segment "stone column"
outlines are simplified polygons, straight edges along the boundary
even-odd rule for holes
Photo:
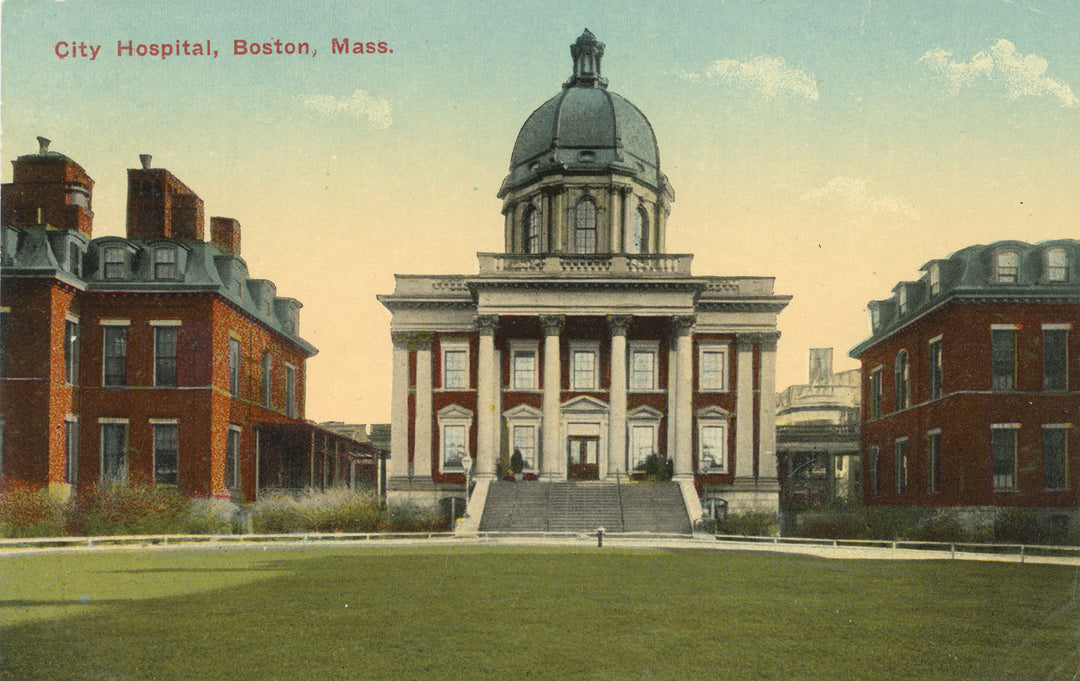
[[[676,339],[671,335],[667,356],[667,405],[666,456],[673,459],[676,447],[675,443],[676,425],[674,419],[675,412],[674,408],[677,398],[677,364]]]
[[[692,431],[693,359],[692,328],[696,318],[690,316],[673,318],[672,325],[673,344],[676,348],[676,397],[674,408],[676,433],[675,440],[674,475],[677,478],[685,479],[693,476],[692,461]]]
[[[560,335],[565,321],[562,316],[546,316],[541,318],[544,331],[543,389],[542,396],[542,453],[541,474],[544,479],[553,480],[562,478],[562,459],[565,455],[560,436],[561,377],[560,358]]]
[[[607,477],[614,477],[626,470],[627,402],[627,346],[626,335],[630,320],[629,316],[609,316],[608,320],[611,336],[610,383],[608,451]]]
[[[565,193],[562,187],[553,197],[552,203],[553,205],[553,242],[551,252],[563,253],[564,249],[565,215]]]
[[[498,324],[498,316],[483,315],[476,319],[479,335],[478,372],[477,379],[477,435],[476,478],[494,478],[495,474],[498,442],[495,436],[495,429],[499,416],[495,402],[498,389],[498,374],[495,362],[494,339]]]
[[[737,337],[736,429],[736,450],[734,475],[736,479],[748,479],[753,477],[754,438],[753,433],[754,401],[753,378],[753,355],[754,337],[741,335]]]
[[[432,467],[432,362],[431,357],[433,341],[430,335],[422,334],[414,338],[413,343],[416,353],[416,380],[415,403],[414,441],[413,475],[422,480],[431,479]]]
[[[775,427],[776,405],[775,373],[777,341],[777,335],[762,336],[760,347],[760,400],[758,477],[763,480],[775,481],[777,477],[776,460],[776,431]]]
[[[393,349],[392,354],[391,434],[390,453],[390,477],[402,478],[411,476],[411,468],[409,464],[408,437],[409,419],[408,397],[410,391],[409,378],[409,347],[408,338],[401,334],[392,334]]]

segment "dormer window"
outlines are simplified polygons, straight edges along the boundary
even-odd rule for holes
[[[994,279],[996,283],[1018,283],[1019,256],[1016,251],[1009,250],[1007,251],[1000,251],[995,254],[995,266]]]
[[[902,285],[897,289],[897,295],[898,313],[902,315],[906,314],[908,310],[907,289],[906,286]]]
[[[1068,259],[1067,254],[1064,248],[1056,247],[1045,250],[1046,277],[1049,282],[1068,282]]]
[[[68,245],[68,269],[75,277],[81,277],[81,252],[78,244],[72,243]]]
[[[104,279],[123,279],[126,274],[126,263],[123,249],[119,247],[109,247],[104,250],[103,261],[104,259]]]
[[[574,249],[576,253],[588,254],[597,253],[597,206],[590,198],[584,198],[575,205],[572,214]]]
[[[540,211],[534,206],[529,206],[526,210],[524,218],[523,252],[527,254],[535,254],[539,253],[541,249],[540,236]]]
[[[929,288],[931,296],[937,296],[940,292],[940,267],[936,264],[932,264],[928,270],[928,278]]]
[[[159,280],[174,280],[177,278],[176,251],[175,247],[159,247],[154,250],[154,279]]]

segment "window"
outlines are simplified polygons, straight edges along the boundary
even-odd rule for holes
[[[1047,490],[1064,490],[1069,488],[1068,477],[1067,440],[1069,425],[1065,424],[1043,426],[1043,459],[1044,485]]]
[[[630,471],[644,471],[647,458],[653,454],[657,454],[656,439],[656,427],[651,424],[646,425],[632,425],[630,429]]]
[[[867,466],[869,483],[870,495],[875,496],[880,493],[879,487],[878,466],[880,455],[880,447],[876,445],[869,447],[867,455]]]
[[[929,376],[930,398],[932,400],[937,399],[943,396],[943,370],[942,343],[941,336],[930,341],[928,345],[929,355]]]
[[[444,341],[440,342],[442,365],[442,388],[447,389],[469,389],[469,370],[468,347],[467,342],[457,341]]]
[[[101,419],[99,422],[101,426],[101,480],[103,484],[122,484],[128,481],[128,463],[127,459],[128,437],[128,425],[126,420],[118,419]]]
[[[1018,283],[1019,256],[1017,252],[1009,250],[997,252],[994,257],[994,280],[998,283]]]
[[[109,387],[123,386],[127,385],[126,376],[126,342],[128,329],[126,325],[105,325],[103,329],[104,333],[103,372],[103,385]]]
[[[443,471],[457,470],[464,471],[464,465],[463,460],[467,450],[466,446],[467,426],[463,424],[445,424],[442,429],[441,448],[441,467]]]
[[[729,413],[720,408],[715,406],[700,408],[696,413],[698,424],[698,471],[704,473],[727,473],[727,438]]]
[[[64,481],[69,484],[73,484],[77,483],[78,475],[78,419],[74,416],[68,416],[65,420],[65,472]]]
[[[75,277],[81,277],[81,251],[78,244],[72,243],[68,245],[68,269]]]
[[[1042,329],[1043,349],[1043,391],[1067,391],[1067,353],[1068,325],[1044,325]]]
[[[644,208],[639,207],[635,213],[633,219],[628,247],[629,253],[648,253],[648,230],[649,222],[648,215]]]
[[[69,317],[65,323],[65,337],[64,341],[65,359],[65,382],[69,385],[77,385],[78,381],[79,353],[79,320]]]
[[[161,485],[176,485],[178,478],[178,425],[175,420],[159,421],[151,420],[153,431],[154,483]]]
[[[595,203],[590,198],[584,198],[577,203],[573,209],[572,214],[574,249],[575,253],[591,254],[597,252],[597,226],[596,222],[597,210]]]
[[[1016,329],[1012,326],[1004,327],[992,326],[991,334],[992,356],[992,389],[998,391],[1010,391],[1015,389],[1016,381]]]
[[[176,262],[177,254],[175,247],[159,247],[154,250],[154,279],[159,280],[173,280],[177,279],[177,266]]]
[[[895,442],[895,489],[898,494],[906,493],[907,489],[907,439],[900,439]]]
[[[238,396],[240,387],[240,341],[235,338],[229,338],[228,344],[229,356],[229,391],[232,396]]]
[[[1064,248],[1056,247],[1048,249],[1045,253],[1046,261],[1046,277],[1049,282],[1068,282],[1068,259],[1067,254]]]
[[[536,471],[537,431],[536,425],[514,425],[512,432],[512,454],[517,453],[521,455],[523,463],[523,472],[532,472]]]
[[[896,410],[902,410],[907,408],[910,404],[910,381],[908,356],[905,350],[901,350],[896,357],[894,369],[895,375],[895,388]]]
[[[229,426],[228,430],[225,462],[224,479],[224,484],[226,488],[231,490],[240,486],[240,452],[241,428],[234,426]]]
[[[168,387],[177,386],[177,348],[178,326],[170,324],[154,324],[154,363],[155,369],[154,378],[155,386]]]
[[[902,315],[906,314],[908,310],[908,304],[907,287],[902,284],[897,289],[897,299],[898,313]]]
[[[510,387],[514,390],[535,390],[537,385],[537,354],[535,346],[511,346],[511,368]]]
[[[524,218],[523,252],[527,254],[538,254],[541,250],[540,211],[534,206],[529,206],[526,210]]]
[[[658,344],[652,343],[631,343],[629,353],[630,357],[628,379],[628,383],[630,391],[645,391],[657,389],[657,366]]]
[[[728,379],[727,374],[727,346],[713,343],[699,343],[699,391],[726,391]]]
[[[1017,445],[1017,438],[1018,424],[993,424],[991,432],[993,483],[993,491],[1016,491]]]
[[[272,408],[273,366],[272,357],[270,351],[264,351],[261,362],[261,401],[263,406],[267,408]]]
[[[296,367],[287,363],[286,366],[286,415],[291,418],[295,418],[298,414],[296,386]]]
[[[882,415],[882,366],[877,366],[870,372],[870,394],[871,396],[870,415],[872,419],[879,419]]]
[[[940,266],[935,263],[930,265],[928,272],[928,282],[931,296],[937,296],[940,292]]]
[[[927,489],[928,493],[935,493],[941,491],[941,433],[938,428],[927,433]]]
[[[571,390],[596,390],[598,386],[598,346],[594,344],[585,344],[572,342],[570,353],[571,366],[570,368]]]
[[[126,262],[123,249],[118,247],[105,248],[104,255],[104,275],[105,279],[121,279],[125,277],[126,273]]]

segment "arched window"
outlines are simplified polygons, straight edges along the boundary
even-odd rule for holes
[[[529,206],[526,210],[524,218],[524,225],[522,249],[524,254],[534,254],[539,253],[541,249],[540,226],[540,211],[534,206]]]
[[[579,253],[596,253],[597,245],[597,206],[590,198],[584,198],[575,205],[572,214],[572,218],[574,245],[574,252]]]
[[[1059,247],[1056,247],[1045,250],[1046,268],[1046,277],[1049,282],[1066,282],[1068,279],[1068,261],[1067,254],[1064,248]]]
[[[647,253],[649,236],[648,232],[649,228],[649,223],[648,214],[644,208],[639,207],[634,215],[628,248],[629,253]]]
[[[910,392],[909,365],[908,356],[905,350],[902,350],[896,354],[895,367],[896,409],[899,410],[905,409],[909,406],[910,400]]]
[[[998,283],[1018,283],[1019,257],[1018,252],[1011,250],[1000,251],[995,254],[995,281]]]

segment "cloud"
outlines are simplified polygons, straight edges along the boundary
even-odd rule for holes
[[[823,187],[809,191],[803,195],[801,199],[818,204],[838,206],[848,212],[862,216],[879,215],[895,215],[912,218],[917,217],[917,212],[912,204],[898,197],[883,195],[870,195],[864,179],[845,177],[835,177]]]
[[[328,116],[341,115],[351,116],[358,119],[366,117],[375,128],[386,129],[392,125],[391,107],[390,102],[386,99],[372,95],[363,90],[357,90],[351,95],[339,98],[332,95],[313,95],[301,96],[304,107]]]
[[[977,53],[969,62],[963,63],[951,59],[953,54],[937,47],[928,51],[917,61],[929,69],[932,74],[945,82],[948,90],[953,93],[964,87],[985,85],[1000,89],[1008,99],[1015,100],[1022,96],[1048,96],[1058,99],[1064,107],[1078,107],[1080,103],[1069,86],[1045,76],[1049,61],[1035,54],[1023,55],[1018,53],[1013,43],[1005,39],[1001,39],[988,50]]]
[[[733,60],[719,60],[712,63],[701,73],[679,73],[680,78],[694,81],[705,79],[718,79],[724,82],[763,92],[770,97],[795,96],[815,101],[819,98],[817,83],[814,77],[794,68],[787,66],[783,58],[758,56],[747,62],[740,62]]]

